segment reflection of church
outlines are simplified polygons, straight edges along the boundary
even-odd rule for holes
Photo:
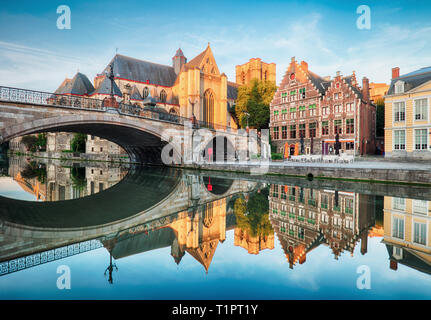
[[[232,212],[227,213],[227,203],[230,198],[224,198],[201,205],[194,210],[183,211],[168,219],[168,223],[158,228],[153,229],[143,228],[135,228],[127,230],[118,235],[115,239],[105,242],[105,246],[115,259],[120,259],[132,255],[156,249],[167,247],[171,247],[171,254],[175,262],[179,265],[186,252],[189,254],[203,266],[207,273],[218,245],[224,242],[226,235],[226,230],[232,229],[236,223]]]
[[[374,225],[375,215],[373,196],[347,192],[328,190],[317,190],[295,186],[279,185],[273,184],[270,190],[270,220],[276,232],[291,269],[297,262],[301,264],[305,262],[307,253],[322,244],[326,245],[330,248],[336,260],[345,250],[353,254],[356,243],[361,239],[361,253],[365,254],[367,250],[367,243],[368,229]]]

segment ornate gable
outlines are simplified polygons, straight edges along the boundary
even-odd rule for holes
[[[220,75],[220,73],[214,57],[211,49],[209,43],[206,49],[194,58],[188,63],[185,65],[190,68],[196,67],[200,69],[204,73],[218,75]]]

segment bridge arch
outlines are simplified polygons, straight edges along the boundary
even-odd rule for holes
[[[29,134],[44,132],[78,132],[97,136],[113,142],[121,146],[129,155],[132,161],[143,163],[161,163],[161,152],[163,148],[167,143],[161,139],[163,132],[168,129],[172,130],[175,125],[158,121],[153,121],[149,119],[139,119],[127,116],[102,113],[96,114],[92,113],[84,114],[76,114],[58,115],[50,117],[36,119],[22,123],[15,123],[8,126],[3,130],[2,135],[3,143],[17,137]],[[178,159],[182,159],[181,145],[171,143]],[[182,126],[178,126],[178,130],[182,132]]]

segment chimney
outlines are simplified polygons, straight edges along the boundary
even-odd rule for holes
[[[304,71],[308,71],[308,63],[304,61],[301,61],[301,66]]]
[[[398,265],[397,261],[391,260],[390,261],[390,269],[396,271],[398,267]]]
[[[365,77],[364,77],[362,81],[362,90],[363,100],[367,102],[369,102],[369,96],[370,98],[369,89],[369,79]]]
[[[398,78],[400,75],[400,69],[399,67],[395,67],[393,68],[392,69],[392,79]]]

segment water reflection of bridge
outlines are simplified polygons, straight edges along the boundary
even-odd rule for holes
[[[110,188],[93,195],[73,200],[52,202],[31,202],[0,198],[1,237],[0,246],[0,273],[4,274],[104,246],[116,259],[162,247],[171,246],[172,254],[177,264],[186,251],[208,269],[219,240],[224,242],[226,230],[235,226],[231,198],[238,194],[251,191],[256,187],[256,183],[245,183],[241,181],[214,179],[184,174],[179,170],[153,167],[155,168],[132,168],[125,178]]]

